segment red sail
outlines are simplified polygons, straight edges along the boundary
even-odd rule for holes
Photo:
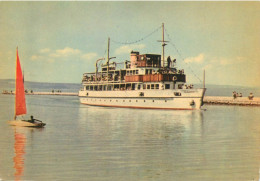
[[[16,100],[15,109],[15,115],[21,115],[26,114],[26,105],[25,98],[24,85],[22,72],[20,62],[18,53],[18,49],[17,50],[16,70],[16,97],[15,102]]]

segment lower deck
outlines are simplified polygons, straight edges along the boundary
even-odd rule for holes
[[[194,89],[189,91],[185,90],[167,90],[147,91],[149,90],[143,91],[105,91],[107,92],[101,91],[80,91],[79,94],[80,100],[82,104],[92,105],[97,106],[118,107],[133,108],[156,109],[166,109],[187,110],[200,109],[203,103],[204,89]]]

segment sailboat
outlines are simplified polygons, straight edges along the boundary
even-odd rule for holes
[[[16,54],[16,82],[15,101],[15,111],[14,120],[8,121],[9,124],[13,126],[32,127],[44,127],[46,124],[39,120],[33,118],[33,116],[31,116],[31,119],[27,120],[21,119],[17,119],[17,116],[25,115],[27,113],[25,97],[24,84],[23,74],[22,71],[19,58],[18,52],[18,48],[17,47]]]

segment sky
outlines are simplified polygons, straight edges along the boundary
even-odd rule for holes
[[[21,64],[27,81],[46,82],[81,83],[82,74],[86,72],[94,72],[96,59],[106,57],[108,36],[110,40],[110,57],[117,57],[111,61],[120,62],[130,59],[130,50],[138,51],[142,54],[148,53],[161,54],[161,44],[156,41],[162,39],[161,24],[165,23],[165,39],[170,41],[165,48],[165,56],[170,56],[177,59],[177,68],[184,69],[187,76],[187,82],[196,84],[201,82],[203,78],[203,70],[206,70],[206,84],[260,87],[260,2],[223,2],[180,2],[174,1],[158,2],[154,1],[148,2],[115,2],[37,2],[6,2],[0,1],[0,79],[14,79],[15,75],[16,47],[18,46]]]

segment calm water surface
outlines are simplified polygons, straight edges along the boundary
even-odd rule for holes
[[[0,180],[33,180],[37,181],[56,180],[139,180],[190,180],[194,181],[213,180],[226,180],[230,181],[259,180],[260,152],[260,107],[216,106],[204,106],[208,111],[172,111],[150,110],[120,109],[112,108],[92,107],[80,105],[77,97],[53,96],[26,96],[29,115],[31,114],[47,123],[47,127],[42,129],[28,128],[17,128],[9,126],[6,121],[13,118],[14,97],[10,95],[0,95]]]

